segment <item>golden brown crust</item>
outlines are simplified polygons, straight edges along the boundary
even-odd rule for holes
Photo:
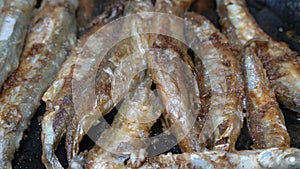
[[[0,6],[1,4],[0,15],[0,73],[1,71],[0,80],[0,88],[4,82],[7,78],[9,76],[18,68],[20,55],[21,55],[25,39],[30,22],[33,12],[34,7],[36,3],[36,0],[30,0],[26,1],[20,0],[14,0],[6,1],[2,0]]]
[[[257,41],[256,48],[256,54],[261,60],[266,71],[272,87],[275,91],[276,96],[278,101],[286,107],[291,109],[297,112],[300,112],[300,86],[297,79],[300,79],[300,59],[295,52],[290,50],[286,44],[282,42],[277,42],[267,35],[258,25],[247,9],[246,5],[244,0],[240,1],[236,0],[217,0],[218,12],[221,19],[220,22],[226,35],[227,35],[231,42],[243,45],[247,44],[250,41]]]
[[[99,118],[107,113],[115,106],[126,96],[127,92],[132,91],[136,86],[143,75],[138,73],[146,68],[146,58],[142,54],[145,49],[149,48],[149,35],[142,35],[131,38],[127,38],[120,43],[113,47],[100,63],[96,76],[95,83],[97,100],[96,102],[98,109],[89,110],[92,108],[88,107],[86,108],[91,112],[87,113],[84,111],[79,111],[75,114],[69,127],[66,138],[67,144],[67,155],[70,162],[77,154],[79,150],[79,144],[82,138],[93,125],[97,122]],[[117,35],[122,33],[121,30],[129,30],[133,33],[140,33],[142,25],[139,24],[143,18],[139,16],[132,20],[124,20],[123,29],[115,28],[117,30],[109,30],[112,32],[105,32],[109,35]],[[97,33],[96,31],[94,36],[89,38],[83,45],[83,52],[79,53],[79,55],[90,57],[86,53],[92,52],[84,48],[89,46],[96,45],[98,48]],[[136,1],[129,4],[131,5],[135,5],[135,3],[141,3],[144,5],[136,5],[137,9],[132,12],[140,11],[140,7],[146,11],[152,11],[152,3]],[[135,53],[139,53],[139,55],[132,55]],[[110,38],[106,38],[106,40],[111,40]]]
[[[197,90],[194,74],[194,66],[187,52],[188,48],[184,44],[177,40],[163,35],[157,35],[154,39],[153,47],[161,51],[150,52],[148,58],[149,70],[150,68],[152,78],[156,84],[163,102],[166,110],[163,114],[168,127],[172,128],[171,132],[176,136],[180,146],[183,151],[188,152],[199,151],[203,148],[199,141],[199,136],[200,130],[198,122],[196,120],[198,112],[192,108],[198,107],[199,102],[197,96]],[[155,6],[155,11],[171,14],[181,17],[184,15],[184,11],[188,8],[192,1],[175,1],[157,0]],[[169,25],[170,22],[175,23],[174,17],[158,17],[154,24],[164,23],[164,25],[154,25],[156,29],[163,29],[163,27]],[[184,25],[179,24],[176,26],[165,28],[165,29],[184,38]]]
[[[145,169],[172,168],[189,168],[202,169],[206,168],[217,169],[221,168],[228,169],[238,169],[255,168],[259,169],[268,168],[299,168],[300,164],[299,159],[300,153],[299,149],[291,148],[274,148],[270,149],[251,151],[241,151],[234,153],[229,153],[225,151],[206,151],[198,153],[169,154],[165,155],[161,155],[156,157],[152,157],[148,159],[141,168]],[[294,161],[289,161],[289,157],[295,157]]]
[[[217,30],[210,21],[203,17],[194,13],[186,13],[186,36],[189,42],[193,44],[189,44],[196,54],[195,58],[196,64],[200,69],[197,73],[198,77],[202,75],[198,73],[204,73],[204,75],[198,83],[201,88],[199,90],[200,94],[203,98],[201,99],[205,105],[201,116],[204,116],[204,120],[200,121],[202,126],[201,137],[202,141],[208,144],[209,148],[218,150],[235,151],[235,142],[236,142],[241,130],[243,120],[242,105],[242,101],[244,97],[244,85],[242,80],[240,67],[237,56],[234,52],[231,51],[227,38]],[[201,63],[203,67],[199,66]],[[200,86],[202,82],[204,85]]]
[[[27,128],[31,118],[40,104],[40,102],[42,95],[55,78],[60,66],[69,55],[76,42],[76,28],[74,28],[75,20],[75,9],[71,9],[60,6],[48,6],[41,9],[33,19],[32,27],[29,32],[21,58],[20,64],[18,68],[5,85],[0,100],[1,126],[1,135],[3,135],[1,143],[1,156],[0,160],[1,166],[8,166],[15,150],[19,147],[19,143],[23,135],[24,130]],[[15,117],[12,124],[9,119],[11,117]]]
[[[267,79],[265,71],[261,62],[255,53],[255,43],[250,46],[245,48],[243,55],[243,70],[246,87],[245,85],[247,108],[247,122],[250,134],[254,143],[253,147],[256,149],[261,149],[275,147],[290,147],[290,140],[285,124],[283,115],[276,100],[274,91],[272,90],[268,79]]]
[[[193,73],[179,55],[177,51],[176,51],[171,48],[162,50],[164,51],[160,52],[153,52],[148,55],[148,63],[152,78],[157,87],[158,91],[166,109],[166,110],[163,114],[168,127],[170,127],[172,132],[177,138],[180,147],[183,151],[188,152],[200,151],[202,148],[199,142],[199,137],[200,129],[196,119],[197,110],[194,110],[196,103],[197,98],[195,90],[196,86],[195,86]]]
[[[96,148],[99,146],[96,146],[88,153],[86,161],[88,162],[86,168],[95,168],[110,162],[112,163],[111,166],[118,164],[122,164],[126,161],[124,160],[129,158],[128,165],[134,167],[138,167],[145,158],[146,157],[147,139],[150,134],[152,125],[156,122],[157,118],[160,117],[162,110],[162,105],[160,105],[160,101],[154,94],[150,89],[152,80],[147,77],[143,80],[142,80],[135,90],[127,96],[119,109],[118,114],[114,118],[114,120],[110,128],[104,131],[97,142],[102,148]],[[111,156],[120,156],[115,160],[111,160]]]

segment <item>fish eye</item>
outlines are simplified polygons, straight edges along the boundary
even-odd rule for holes
[[[299,159],[297,159],[297,157],[293,155],[289,155],[285,157],[285,161],[289,164],[292,165],[296,163]]]

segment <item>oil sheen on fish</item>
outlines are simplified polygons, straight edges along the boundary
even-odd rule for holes
[[[103,25],[108,23],[113,20],[119,17],[123,14],[126,0],[118,0],[114,1],[112,5],[109,6],[104,8],[104,12],[103,12],[99,15],[97,15],[98,11],[93,10],[95,6],[96,2],[95,1],[97,0],[79,0],[79,7],[77,13],[78,31],[79,37],[81,37],[86,34],[92,34],[93,30],[97,30],[97,25],[103,24]]]
[[[228,37],[232,43],[244,45],[251,41],[266,41],[266,43],[256,43],[256,53],[262,62],[270,82],[271,86],[274,90],[277,99],[283,106],[300,113],[300,83],[298,82],[300,79],[300,57],[284,43],[275,41],[262,30],[248,11],[244,0],[217,0],[218,12],[221,19],[220,22],[223,27],[224,32]]]
[[[195,52],[201,54],[195,57],[197,72],[196,70],[197,77],[202,75],[198,73],[204,73],[206,77],[198,79],[199,86],[201,87],[201,83],[204,83],[200,89],[200,93],[204,98],[204,102],[201,104],[207,104],[203,107],[207,107],[205,114],[205,121],[202,121],[201,141],[208,143],[208,147],[217,150],[233,151],[235,148],[235,144],[240,133],[243,122],[243,108],[244,86],[241,72],[237,56],[231,49],[226,37],[217,30],[209,20],[202,16],[194,13],[186,13],[185,21],[186,31],[186,37],[188,42],[192,42],[189,46],[196,50]],[[202,68],[199,64],[203,64],[204,68]]]
[[[48,4],[49,1],[44,1],[46,5],[40,9],[33,19],[32,27],[30,30],[25,42],[24,50],[21,56],[21,61],[19,67],[7,81],[4,85],[4,89],[0,97],[0,136],[1,140],[0,151],[0,166],[7,166],[4,168],[11,168],[10,160],[12,160],[14,153],[18,148],[23,135],[24,130],[27,128],[31,118],[40,104],[40,101],[43,94],[55,78],[55,76],[59,70],[60,66],[69,55],[76,42],[75,11],[77,6],[73,6],[67,1],[63,4],[55,4],[53,0],[51,5]],[[63,5],[69,5],[68,9]]]
[[[152,125],[157,121],[161,114],[163,109],[160,101],[151,90],[152,80],[147,76],[137,87],[134,92],[133,92],[127,96],[119,109],[118,114],[114,118],[114,120],[111,126],[103,132],[97,142],[102,148],[95,147],[91,150],[89,152],[86,159],[87,163],[86,168],[105,168],[108,163],[110,168],[116,165],[123,165],[126,159],[130,159],[127,163],[131,165],[131,167],[137,167],[141,165],[141,163],[146,157],[147,142],[146,141],[150,134]],[[107,157],[119,157],[118,161],[112,159]]]
[[[225,151],[208,151],[191,153],[175,154],[170,153],[166,155],[161,155],[156,157],[152,157],[146,160],[146,162],[139,168],[144,169],[149,169],[172,168],[186,168],[207,169],[205,168],[214,169],[247,169],[251,168],[260,169],[270,168],[275,169],[279,168],[282,169],[295,169],[300,167],[300,150],[295,148],[269,148],[271,149],[247,151],[240,151],[233,153],[229,153]]]
[[[290,139],[285,124],[283,115],[276,100],[274,92],[271,88],[264,69],[262,64],[260,60],[255,53],[255,44],[251,44],[251,46],[246,47],[244,52],[242,55],[243,59],[242,63],[245,82],[245,88],[247,108],[247,122],[250,135],[254,143],[253,148],[258,149],[270,148],[275,147],[290,147]]]
[[[1,71],[0,78],[0,88],[4,82],[11,73],[16,70],[19,64],[19,59],[22,52],[24,42],[28,27],[30,23],[30,20],[32,16],[34,7],[36,3],[36,0],[1,0],[0,5],[0,73]]]
[[[110,35],[120,36],[123,30],[128,30],[134,34],[137,35],[132,38],[128,38],[115,45],[101,62],[96,73],[95,85],[97,98],[96,102],[98,109],[91,109],[88,113],[85,111],[78,111],[74,116],[70,125],[69,125],[66,137],[68,158],[70,163],[79,151],[79,144],[82,138],[88,131],[91,127],[97,123],[100,117],[106,114],[122,100],[126,96],[128,92],[133,90],[138,83],[138,80],[141,76],[140,71],[147,69],[146,58],[142,55],[136,55],[136,53],[142,53],[149,47],[148,42],[149,35],[138,35],[138,33],[143,31],[144,25],[140,24],[141,20],[149,18],[137,14],[133,18],[125,19],[122,29],[118,28],[119,33],[112,29]],[[142,11],[152,11],[153,7],[151,2],[134,1],[128,4],[140,4],[133,8],[129,8],[135,13]],[[95,47],[99,47],[97,32],[96,32],[94,37],[90,37],[85,43],[82,48],[83,49],[79,54],[79,55],[91,52],[86,50],[84,46],[92,46],[94,43]],[[106,40],[111,40],[108,36]],[[93,62],[93,57],[90,61]],[[86,65],[82,68],[85,69]],[[85,93],[81,94],[85,96]]]
[[[60,70],[56,79],[50,87],[45,93],[42,98],[46,103],[46,112],[43,117],[42,124],[42,143],[43,153],[42,158],[44,165],[48,168],[62,168],[62,167],[54,153],[54,150],[64,134],[66,133],[67,127],[72,119],[72,118],[75,113],[73,102],[72,91],[72,81],[75,69],[76,66],[80,66],[80,64],[85,62],[77,62],[76,54],[77,50],[74,50],[72,55],[65,61]],[[110,13],[117,9],[113,8],[106,10],[103,14],[97,17],[103,18],[96,23],[98,24],[94,26],[90,32],[86,33],[82,36],[80,40],[81,44],[82,44],[99,29],[104,25],[119,17],[119,14],[115,18],[111,17]]]
[[[148,56],[148,63],[152,78],[157,86],[158,91],[163,102],[163,104],[166,109],[163,114],[168,128],[170,128],[172,133],[176,137],[181,149],[185,152],[201,151],[203,148],[199,141],[200,126],[196,120],[197,118],[199,103],[197,93],[198,95],[198,89],[194,75],[194,66],[191,59],[187,53],[188,49],[185,45],[178,40],[162,35],[157,35],[154,39],[153,47],[157,50],[150,51]],[[175,15],[183,18],[184,10],[188,9],[192,1],[175,1],[157,0],[155,6],[155,11]],[[184,36],[184,26],[178,23],[175,27],[177,17],[173,16],[174,17],[156,17],[154,28],[158,30],[163,29],[167,30],[171,33],[179,35],[183,40]],[[171,23],[174,25],[167,28],[163,27],[166,25],[171,25]]]

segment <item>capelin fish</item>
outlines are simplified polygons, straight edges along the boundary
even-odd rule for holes
[[[243,122],[243,109],[244,87],[242,76],[238,59],[236,53],[232,51],[227,39],[224,35],[219,32],[209,20],[202,16],[194,13],[185,13],[185,33],[187,41],[191,43],[189,45],[197,55],[195,57],[196,73],[198,77],[199,91],[204,105],[202,116],[204,116],[205,120],[200,121],[202,127],[201,136],[201,141],[208,144],[208,148],[215,150],[219,150],[234,151],[236,142],[241,130]],[[205,85],[201,85],[202,82]]]
[[[144,169],[149,169],[172,168],[193,168],[228,169],[247,169],[252,168],[259,169],[263,169],[267,168],[274,169],[280,168],[281,169],[295,169],[300,168],[300,150],[295,148],[269,148],[271,149],[247,151],[239,151],[234,153],[230,153],[225,151],[208,151],[191,153],[175,154],[170,153],[166,155],[162,155],[148,158],[144,164],[139,168]]]
[[[147,58],[152,79],[156,85],[164,106],[167,110],[163,113],[168,129],[169,127],[179,143],[180,148],[185,152],[201,151],[203,148],[199,141],[200,126],[196,120],[197,118],[199,104],[198,93],[198,89],[194,75],[194,66],[192,61],[187,52],[188,48],[178,40],[162,35],[158,35],[154,38],[153,47],[158,50],[148,52]],[[183,17],[185,11],[193,1],[175,1],[157,0],[155,6],[155,11],[175,15],[181,17]],[[161,30],[156,32],[163,32],[167,30],[171,33],[176,34],[182,39],[184,39],[184,26],[177,21],[175,16],[169,17],[162,16],[164,17],[157,17],[154,21],[154,29]],[[165,28],[164,25],[168,25],[168,28]],[[162,26],[161,23],[165,23]]]
[[[94,7],[96,3],[95,0],[79,0],[79,7],[77,13],[78,31],[79,37],[86,36],[86,34],[91,34],[95,31],[92,30],[97,30],[97,26],[103,24],[103,25],[108,23],[115,19],[120,17],[123,14],[125,6],[126,0],[117,0],[113,2],[113,4],[104,8],[104,13],[103,11],[101,15],[94,16],[99,12],[94,10],[95,9]]]
[[[36,0],[1,0],[0,5],[0,73],[1,71],[0,78],[0,88],[4,82],[7,78],[9,76],[16,70],[19,64],[19,59],[22,52],[23,47],[25,38],[30,22],[36,2]]]
[[[145,159],[147,154],[146,150],[148,145],[147,140],[151,132],[151,128],[160,116],[163,110],[160,99],[151,91],[151,86],[152,82],[150,78],[146,77],[129,96],[126,97],[120,108],[118,113],[115,117],[111,127],[104,131],[98,140],[96,144],[102,148],[95,147],[89,152],[86,159],[87,163],[86,168],[105,168],[109,162],[109,167],[117,165],[123,165],[128,158],[128,166],[135,167],[140,166]],[[107,157],[119,157],[118,161],[112,159]]]
[[[63,168],[54,153],[54,150],[64,134],[66,133],[67,127],[72,119],[72,118],[75,113],[72,94],[72,82],[76,66],[80,66],[80,64],[85,62],[77,62],[76,52],[79,50],[73,50],[73,54],[64,62],[54,82],[45,93],[42,98],[46,103],[46,112],[41,123],[42,127],[42,132],[41,136],[42,140],[42,150],[43,148],[42,160],[44,164],[47,168]],[[108,14],[120,8],[116,6],[117,9],[113,8],[108,10],[98,17],[103,19],[94,26],[90,32],[86,33],[81,37],[80,42],[82,44],[99,29],[103,27],[107,23],[112,21],[119,17],[117,14],[115,18]]]
[[[203,147],[202,146],[199,141],[200,127],[198,124],[196,115],[198,112],[198,110],[194,108],[197,102],[197,97],[195,93],[196,88],[194,80],[195,80],[192,72],[183,60],[182,60],[177,52],[171,49],[166,49],[162,51],[150,51],[148,55],[148,63],[152,78],[157,87],[158,93],[162,100],[164,106],[166,110],[163,114],[167,126],[166,126],[177,139],[179,145],[182,151],[188,152],[201,151]]]
[[[83,55],[84,61],[85,60],[90,59],[89,63],[95,62],[95,58],[85,58],[84,57],[89,55],[94,56],[100,55],[99,52],[99,38],[103,38],[108,41],[111,41],[111,36],[119,36],[124,37],[124,32],[127,33],[129,32],[136,36],[124,40],[119,44],[115,45],[100,63],[99,67],[97,67],[96,76],[94,80],[95,84],[96,96],[97,96],[96,101],[92,103],[94,105],[87,106],[87,104],[83,104],[73,117],[72,121],[68,127],[68,131],[66,136],[67,154],[70,164],[79,151],[79,144],[84,135],[88,132],[91,127],[97,123],[99,118],[106,114],[122,100],[126,96],[128,92],[135,89],[141,76],[140,72],[147,69],[147,64],[146,59],[143,54],[149,47],[148,43],[149,39],[149,35],[138,35],[145,30],[148,26],[144,25],[149,19],[148,16],[144,16],[138,14],[130,18],[125,19],[122,27],[116,27],[118,32],[116,34],[116,30],[111,30],[111,32],[105,34],[107,37],[100,36],[96,33],[86,41],[82,48],[82,51],[77,55]],[[135,8],[129,8],[134,13],[141,11],[149,12],[153,10],[153,4],[149,1],[134,1],[129,3],[129,5],[136,5]],[[79,97],[84,100],[78,102],[86,102],[84,98],[88,97],[89,93],[84,90],[82,94],[78,94],[86,97]],[[87,77],[83,75],[75,75],[75,78],[80,79],[83,83]],[[84,72],[86,68],[90,69],[90,67],[86,65],[82,66]],[[136,53],[141,53],[141,55],[136,55]]]
[[[283,115],[276,100],[274,92],[270,86],[269,80],[267,79],[265,71],[261,62],[255,53],[254,47],[255,49],[256,45],[254,44],[250,44],[250,46],[246,47],[242,56],[242,64],[245,83],[245,88],[247,108],[247,122],[250,134],[251,137],[254,143],[253,148],[257,149],[261,149],[275,147],[290,147],[290,139],[285,124]]]
[[[297,82],[300,80],[300,58],[297,53],[289,49],[288,45],[282,42],[276,42],[262,30],[248,11],[244,0],[217,0],[218,13],[221,19],[220,22],[223,28],[224,32],[228,37],[232,43],[243,45],[247,44],[250,41],[256,41],[256,53],[262,62],[267,74],[267,76],[274,91],[278,102],[279,102],[284,106],[296,112],[300,113],[300,83]],[[259,41],[264,42],[266,43],[259,43]]]
[[[75,11],[77,7],[72,5],[68,0],[63,4],[55,4],[53,0],[49,6],[48,1],[44,1],[46,5],[39,10],[33,19],[32,26],[26,39],[24,49],[20,59],[21,61],[19,67],[9,79],[5,82],[3,91],[0,97],[0,133],[1,143],[0,148],[0,166],[6,166],[3,168],[11,168],[11,161],[13,158],[14,153],[18,148],[23,135],[24,130],[28,127],[31,118],[39,106],[42,95],[53,81],[56,75],[59,70],[60,66],[69,55],[76,43]]]

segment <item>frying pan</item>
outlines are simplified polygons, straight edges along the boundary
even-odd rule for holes
[[[283,41],[289,44],[290,48],[296,51],[300,54],[300,34],[297,29],[297,23],[293,20],[288,19],[283,15],[278,15],[276,6],[273,8],[263,0],[252,0],[248,2],[248,7],[251,13],[264,31],[278,41]],[[41,136],[40,138],[41,130],[41,124],[40,122],[42,117],[45,112],[45,103],[42,102],[40,107],[31,121],[31,126],[27,129],[21,142],[19,150],[15,154],[12,164],[13,168],[18,169],[45,169],[41,161]],[[284,113],[287,128],[291,138],[291,146],[294,147],[300,148],[300,122],[295,113],[281,106]],[[237,150],[242,150],[249,149],[251,144],[250,138],[245,123],[241,134],[236,145]],[[56,151],[57,156],[64,167],[68,167],[66,157],[66,153],[64,149],[64,143],[62,140],[59,144]],[[202,14],[212,21],[217,27],[219,27],[217,14],[213,6],[208,10],[202,11]],[[88,150],[92,148],[94,144],[92,140],[86,135],[80,144],[80,151]],[[107,3],[113,3],[106,0],[102,1],[98,0],[94,14],[97,15],[103,11]],[[160,120],[152,128],[152,136],[162,132]],[[116,112],[116,110],[112,110],[109,114],[105,116],[106,121],[111,123]],[[167,152],[180,153],[180,147],[176,146]],[[191,8],[192,11],[198,11],[198,7],[195,3]],[[167,144],[167,141],[161,140],[160,144]],[[300,18],[295,18],[299,20]],[[291,0],[294,1],[298,0]]]

